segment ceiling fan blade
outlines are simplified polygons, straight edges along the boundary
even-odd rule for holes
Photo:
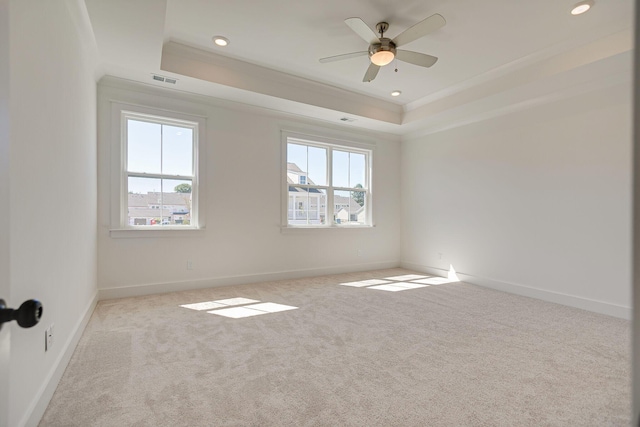
[[[346,19],[345,22],[353,31],[369,44],[376,43],[380,42],[378,36],[362,19],[354,17]]]
[[[372,63],[371,63],[368,68],[363,79],[363,82],[369,82],[373,81],[376,77],[380,68],[382,67],[380,67]]]
[[[436,63],[438,59],[437,57],[412,51],[398,50],[396,52],[396,58],[399,60],[423,67],[430,67]]]
[[[356,52],[323,58],[319,59],[320,64],[321,63],[326,63],[343,60],[361,56],[369,55],[367,51],[362,51],[360,52]]]
[[[393,40],[397,47],[409,43],[430,33],[444,26],[446,23],[445,19],[439,14],[434,14],[406,30],[400,34]]]

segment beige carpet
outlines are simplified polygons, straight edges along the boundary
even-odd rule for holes
[[[41,426],[596,426],[627,426],[630,421],[630,322],[602,315],[460,283],[443,283],[434,279],[409,281],[411,277],[385,278],[417,273],[395,269],[380,271],[208,289],[100,302],[41,422]],[[244,308],[226,299],[239,297],[298,308],[266,313],[283,307],[266,305]],[[370,278],[392,283],[388,290],[371,288],[380,282],[358,282]],[[219,301],[223,302],[187,308],[180,305]],[[220,316],[256,314],[241,319]]]

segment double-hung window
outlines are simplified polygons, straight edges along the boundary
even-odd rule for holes
[[[122,144],[121,165],[120,228],[143,229],[183,229],[198,228],[198,141],[200,134],[200,122],[122,110],[120,116]]]
[[[286,172],[283,185],[286,203],[286,222],[282,214],[285,227],[333,227],[366,226],[372,225],[371,203],[371,150],[354,146],[314,141],[303,137],[285,136],[284,141],[286,153]]]

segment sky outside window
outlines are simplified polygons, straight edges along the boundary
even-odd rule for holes
[[[184,175],[189,176],[193,175],[193,129],[185,127],[174,126],[129,119],[127,123],[127,168],[129,172],[135,172],[174,175]],[[149,192],[174,192],[173,180],[166,180],[162,186],[160,179],[140,178],[130,177],[128,191],[134,193],[145,194]],[[185,181],[175,181],[181,183]]]
[[[296,164],[303,172],[307,173],[311,181],[316,185],[328,185],[326,174],[327,170],[327,152],[325,148],[301,145],[299,144],[287,143],[287,162]],[[359,184],[364,186],[365,180],[366,156],[363,154],[337,150],[333,150],[333,186],[344,187],[354,187]]]

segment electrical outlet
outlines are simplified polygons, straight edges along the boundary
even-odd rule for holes
[[[363,251],[360,249],[357,250],[357,255],[358,257],[362,257]]]
[[[438,257],[441,261],[442,258],[443,253],[442,255],[442,253],[438,253]]]
[[[187,260],[187,270],[193,270],[193,261],[191,260]]]
[[[54,324],[51,324],[45,331],[45,351],[47,351],[52,348],[53,340]]]

